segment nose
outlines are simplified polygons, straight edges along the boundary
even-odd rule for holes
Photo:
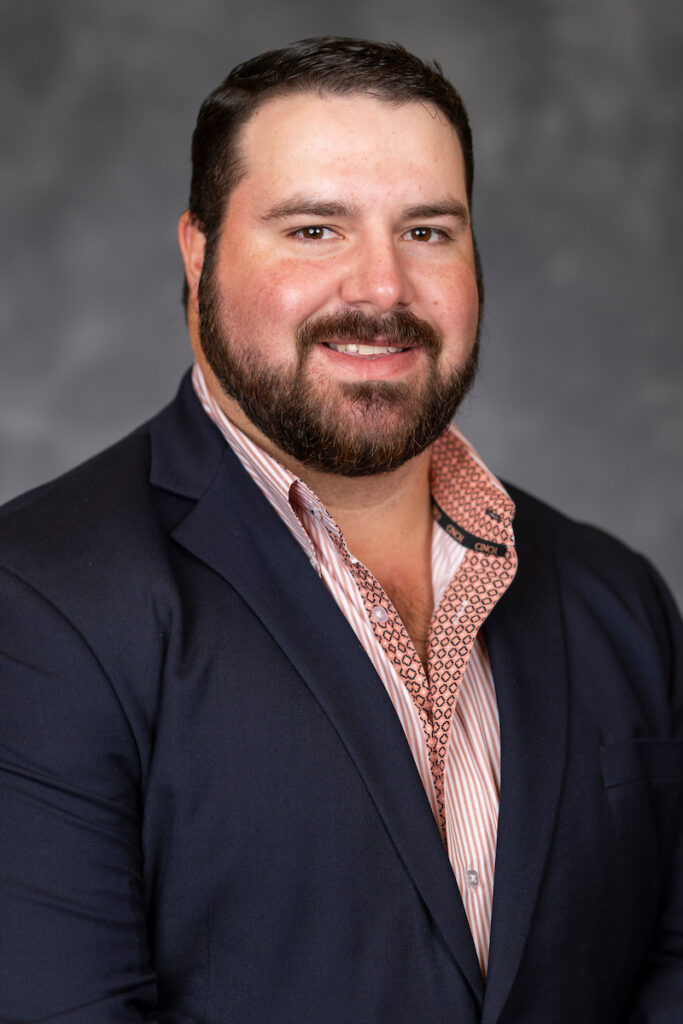
[[[356,248],[350,259],[341,290],[341,297],[345,304],[376,314],[385,314],[391,310],[409,305],[413,297],[412,287],[405,269],[402,265],[393,238],[371,239],[366,237],[359,240]]]

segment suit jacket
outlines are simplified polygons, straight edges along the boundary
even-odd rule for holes
[[[572,522],[515,489],[519,574],[485,626],[502,726],[502,785],[488,981],[483,982],[454,876],[394,709],[360,644],[304,554],[201,409],[186,377],[176,402],[124,441],[68,475],[10,504],[0,520],[2,563],[0,649],[0,1020],[94,1024],[154,1021],[170,1024],[574,1024],[672,1024],[683,1020],[683,863],[680,846],[683,709],[680,627],[668,595],[647,563],[604,534]]]

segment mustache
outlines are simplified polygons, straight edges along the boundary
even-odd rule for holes
[[[305,355],[314,344],[332,340],[351,340],[360,344],[371,344],[379,336],[385,337],[392,347],[423,347],[431,354],[438,354],[441,348],[441,335],[431,324],[407,310],[400,310],[383,317],[374,317],[359,311],[348,310],[335,314],[317,317],[302,324],[297,331],[296,337],[300,356]]]

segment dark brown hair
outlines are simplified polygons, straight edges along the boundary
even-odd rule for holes
[[[235,67],[226,78],[202,103],[192,139],[192,175],[189,202],[190,215],[206,236],[208,250],[212,251],[219,234],[229,194],[245,172],[238,144],[239,131],[264,102],[283,95],[308,92],[322,96],[364,94],[395,104],[419,101],[431,103],[444,113],[457,132],[464,158],[467,197],[471,206],[473,175],[472,137],[467,113],[459,95],[445,77],[438,62],[424,62],[397,43],[380,43],[361,39],[328,36],[304,39],[285,48],[266,52]],[[182,300],[187,303],[186,283]]]

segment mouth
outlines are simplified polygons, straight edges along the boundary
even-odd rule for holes
[[[325,339],[319,339],[314,347],[317,351],[311,365],[320,369],[325,375],[330,374],[341,382],[359,382],[402,381],[406,375],[416,372],[425,359],[425,347],[418,342],[405,344],[402,339],[391,334],[375,333],[353,337],[340,332]]]
[[[371,343],[363,343],[353,342],[347,343],[323,342],[324,347],[345,355],[368,359],[376,359],[409,351],[410,346],[399,347],[390,345],[389,340],[382,340]]]

